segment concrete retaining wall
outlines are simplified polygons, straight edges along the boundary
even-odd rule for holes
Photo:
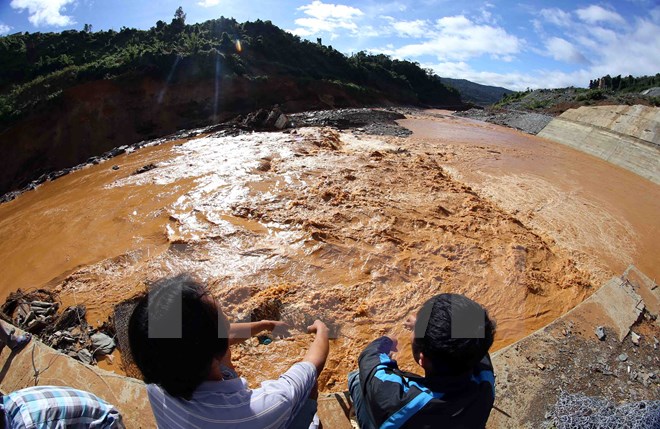
[[[127,429],[138,429],[155,428],[156,424],[148,398],[146,386],[142,381],[103,370],[95,366],[86,365],[47,346],[34,338],[26,348],[17,353],[12,352],[8,347],[0,347],[0,395],[36,385],[46,385],[67,386],[91,392],[115,406],[121,414]],[[350,399],[346,393],[319,394],[318,405],[318,416],[324,427],[335,429],[352,429],[349,417]],[[18,334],[23,332],[17,329]]]
[[[636,105],[634,106],[610,106],[584,107],[568,110],[548,124],[538,135],[598,157],[619,166],[660,185],[660,108]]]
[[[14,353],[4,346],[0,352],[0,390],[6,393],[36,385],[50,385],[67,386],[91,392],[112,404],[119,410],[128,429],[137,428],[155,428],[155,422],[148,399],[145,384],[138,380],[126,377],[91,366],[86,365],[43,344],[35,338],[27,347],[18,353]]]
[[[621,277],[614,277],[586,300],[545,327],[491,355],[496,375],[496,409],[492,410],[487,429],[507,429],[557,427],[550,422],[551,411],[562,393],[579,394],[601,398],[616,403],[644,400],[659,400],[660,394],[656,375],[647,386],[630,376],[631,368],[637,372],[657,371],[657,359],[643,358],[643,354],[655,355],[657,345],[653,345],[660,325],[659,313],[660,305],[660,290],[656,284],[634,266],[630,266]],[[643,327],[643,339],[634,347],[628,332],[637,324],[645,310],[654,326]],[[602,341],[597,340],[596,327],[605,327],[608,336]],[[616,358],[624,349],[629,355],[624,362]],[[601,364],[608,369],[599,370]],[[583,380],[576,384],[571,380]]]

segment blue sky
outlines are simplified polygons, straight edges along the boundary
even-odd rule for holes
[[[94,30],[119,29],[123,26],[148,29],[158,20],[170,21],[176,8],[182,5],[190,23],[225,16],[242,21],[259,19],[268,20],[288,31],[314,41],[318,37],[343,53],[349,54],[362,50],[417,62],[441,76],[467,79],[480,83],[507,87],[513,89],[586,86],[590,79],[606,75],[648,75],[660,72],[660,0],[583,1],[501,0],[475,1],[435,0],[356,1],[324,0],[291,1],[287,0],[160,0],[156,2],[144,0],[0,0],[0,36],[21,31],[42,32],[81,29],[85,23],[93,24]]]

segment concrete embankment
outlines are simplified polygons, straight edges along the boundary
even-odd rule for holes
[[[660,108],[635,105],[633,106],[610,106],[584,107],[568,110],[548,124],[538,135],[598,157],[633,172],[660,185]]]
[[[103,370],[95,366],[86,365],[45,345],[35,338],[25,349],[18,353],[14,353],[6,347],[0,348],[0,393],[5,394],[24,388],[39,385],[50,385],[67,386],[91,392],[115,406],[122,414],[124,423],[127,428],[155,428],[156,424],[147,395],[146,386],[142,381]],[[349,400],[346,393],[328,393],[318,395],[318,414],[325,427],[336,429],[352,429],[348,415]]]
[[[588,299],[546,327],[521,340],[494,353],[492,357],[496,375],[496,409],[492,411],[487,427],[491,429],[554,427],[593,427],[594,422],[603,423],[602,427],[657,427],[660,417],[656,412],[660,409],[660,358],[657,351],[660,337],[660,290],[655,282],[631,265],[621,277],[614,277]]]
[[[92,366],[86,365],[41,343],[35,338],[26,348],[16,354],[10,351],[7,347],[3,347],[0,353],[0,392],[5,393],[36,385],[49,385],[68,386],[91,392],[117,407],[122,415],[127,428],[150,428],[155,427],[155,422],[148,399],[145,384],[139,380],[123,376]]]

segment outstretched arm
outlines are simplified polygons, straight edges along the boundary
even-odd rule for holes
[[[231,323],[229,329],[229,341],[230,345],[241,343],[247,339],[263,331],[274,331],[279,334],[284,334],[288,333],[288,325],[282,321],[262,320],[261,321],[240,323]]]
[[[323,369],[329,352],[329,329],[321,320],[316,320],[312,325],[308,327],[308,332],[316,334],[315,338],[303,360],[311,363],[316,367],[317,373],[317,378]]]
[[[314,398],[314,392],[319,374],[323,370],[329,351],[329,331],[326,325],[319,320],[315,320],[313,324],[307,328],[309,333],[316,334],[314,339],[302,361],[296,363],[276,380],[270,380],[262,382],[262,388],[266,394],[276,394],[280,403],[282,394],[288,399],[287,403],[292,407],[289,420],[284,426],[289,427],[292,421],[298,414],[308,398]]]

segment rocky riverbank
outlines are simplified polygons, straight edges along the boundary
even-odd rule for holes
[[[545,328],[513,345],[494,354],[493,360],[496,371],[498,395],[495,405],[504,412],[496,410],[490,416],[489,427],[498,428],[536,427],[541,428],[629,427],[642,429],[659,427],[660,421],[660,324],[658,317],[660,298],[657,284],[631,265],[621,277],[614,277],[583,303]]]
[[[114,328],[110,320],[95,328],[89,325],[86,318],[86,309],[84,305],[69,306],[60,312],[61,303],[57,294],[47,289],[39,289],[31,291],[23,291],[19,289],[8,296],[5,302],[0,308],[0,318],[13,325],[34,335],[45,344],[69,356],[86,364],[95,364],[100,360],[113,353],[116,345]]]
[[[244,116],[238,116],[221,124],[202,128],[185,130],[157,139],[140,141],[133,144],[116,147],[99,155],[90,157],[84,162],[75,166],[43,174],[21,189],[9,192],[0,197],[0,204],[13,200],[23,193],[35,189],[44,182],[51,181],[86,167],[107,161],[119,155],[151,146],[157,146],[167,142],[195,137],[203,134],[226,135],[237,135],[257,131],[279,131],[289,128],[331,126],[341,129],[354,129],[358,133],[386,136],[406,137],[412,132],[396,124],[396,120],[406,118],[403,114],[397,112],[393,109],[384,110],[367,108],[339,109],[320,111],[311,111],[287,115],[282,112],[278,107],[269,110],[261,109]]]
[[[514,110],[502,109],[474,109],[455,113],[456,116],[488,122],[513,128],[529,134],[536,135],[554,118],[551,115]]]

